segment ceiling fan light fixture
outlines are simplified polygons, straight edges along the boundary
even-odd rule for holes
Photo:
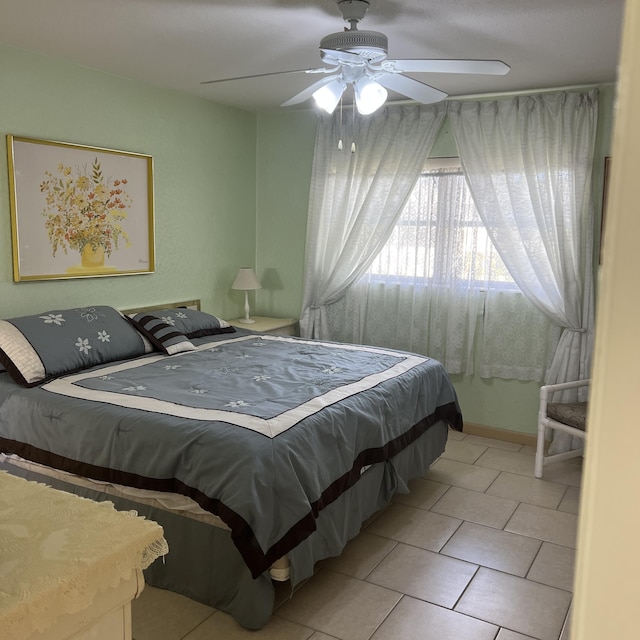
[[[318,107],[330,114],[332,114],[344,92],[346,84],[342,78],[335,78],[335,79],[316,90],[313,94],[313,97]]]
[[[354,88],[356,105],[358,112],[362,115],[368,115],[374,112],[384,104],[387,98],[388,94],[387,90],[377,82],[371,78],[364,76],[355,82]]]

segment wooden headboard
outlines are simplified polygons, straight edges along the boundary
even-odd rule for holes
[[[120,311],[124,314],[140,313],[148,311],[153,311],[161,309],[178,308],[188,308],[198,310],[200,310],[200,300],[191,300],[187,301],[184,301],[160,304],[156,305],[134,308]]]

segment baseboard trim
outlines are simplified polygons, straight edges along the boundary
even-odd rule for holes
[[[514,443],[526,445],[535,446],[536,442],[536,435],[497,428],[489,426],[465,422],[463,432],[467,434],[492,438]]]

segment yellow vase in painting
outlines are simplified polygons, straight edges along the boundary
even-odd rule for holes
[[[101,245],[93,245],[90,243],[86,243],[81,251],[82,267],[94,269],[103,267],[105,258],[104,249]]]

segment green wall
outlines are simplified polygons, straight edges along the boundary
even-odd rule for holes
[[[7,134],[137,152],[154,156],[156,270],[154,274],[13,283],[8,183],[7,178],[0,180],[0,318],[76,305],[107,304],[121,308],[196,298],[202,299],[203,309],[228,318],[242,315],[243,295],[228,289],[238,266],[255,262],[255,173],[256,115],[153,87],[9,47],[0,47],[0,133],[4,147]],[[0,155],[0,175],[8,176],[5,152]]]
[[[299,317],[302,300],[304,259],[308,202],[313,150],[315,141],[316,117],[313,111],[284,111],[258,115],[257,168],[257,254],[256,260],[264,289],[256,293],[256,304],[262,315],[281,317]]]
[[[260,114],[258,118],[257,173],[257,264],[265,289],[256,293],[256,308],[264,315],[298,317],[301,308],[307,207],[316,124],[314,112],[302,110]],[[478,376],[455,375],[453,379],[462,407],[466,422],[524,433],[535,434],[540,384],[512,380],[482,379]],[[594,164],[593,192],[599,220],[603,173],[604,156],[609,154],[615,87],[608,85],[600,88],[599,107],[599,131],[596,143],[596,156]],[[452,134],[446,121],[431,154],[441,157],[458,155]],[[594,231],[596,257],[600,226],[598,222]]]

